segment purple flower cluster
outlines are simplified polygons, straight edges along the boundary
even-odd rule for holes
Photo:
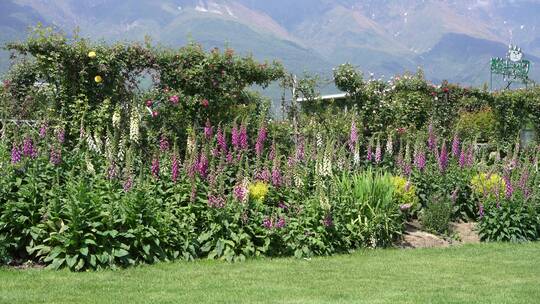
[[[248,193],[248,189],[241,183],[238,184],[233,187],[233,195],[235,199],[239,202],[244,202],[247,197]]]
[[[155,156],[152,160],[151,169],[151,173],[154,178],[159,178],[160,168],[160,161],[158,156]]]
[[[260,157],[262,155],[264,148],[264,144],[267,138],[267,130],[265,125],[264,124],[259,128],[257,140],[255,146],[255,150],[257,157]]]
[[[256,173],[255,175],[255,179],[258,180],[266,182],[269,182],[272,177],[272,174],[269,169],[264,169],[261,171]]]
[[[235,123],[231,131],[231,143],[233,147],[235,150],[239,150],[240,148],[240,131],[237,126]]]
[[[323,225],[328,228],[333,226],[334,224],[333,222],[333,218],[331,214],[329,213],[325,215],[322,221]]]
[[[510,176],[510,173],[508,172],[503,175],[503,178],[505,182],[505,195],[507,199],[512,197],[514,190]]]
[[[123,188],[124,192],[126,192],[130,191],[133,185],[133,178],[130,176],[128,176],[124,182],[123,184]]]
[[[266,217],[263,221],[262,225],[263,225],[264,228],[269,229],[280,229],[286,226],[286,222],[285,218],[281,217],[280,216],[277,220],[273,217]]]
[[[272,185],[275,187],[280,187],[282,184],[282,177],[279,166],[277,164],[273,166],[272,173]]]
[[[115,179],[116,178],[118,174],[116,165],[115,165],[113,161],[109,166],[107,172],[107,176],[109,180]]]
[[[268,157],[270,161],[271,160],[274,160],[276,156],[276,145],[274,141],[271,146],[270,152]]]
[[[304,141],[303,138],[300,138],[297,143],[295,154],[295,157],[297,161],[303,161],[305,157],[304,145]]]
[[[409,176],[411,175],[412,171],[412,165],[408,162],[402,162],[401,168],[404,175],[408,177]]]
[[[458,135],[456,134],[453,139],[452,146],[452,154],[454,157],[459,158],[460,156],[460,140]]]
[[[207,140],[210,140],[212,138],[213,134],[213,128],[211,124],[210,120],[207,119],[204,129],[204,135]]]
[[[60,128],[57,132],[57,138],[58,142],[62,144],[63,142],[64,144],[65,138],[65,132],[64,128]]]
[[[207,157],[204,153],[201,153],[199,157],[196,165],[196,169],[199,174],[202,178],[206,178],[208,174],[209,161]]]
[[[47,134],[48,127],[48,123],[46,122],[44,122],[41,126],[39,132],[39,137],[41,138],[45,138]]]
[[[179,174],[179,166],[180,168],[178,157],[175,152],[171,157],[171,180],[174,182],[176,182],[178,178]]]
[[[351,124],[350,134],[349,143],[349,147],[351,152],[354,151],[356,143],[358,142],[358,131],[356,127],[355,121],[353,120]]]
[[[373,158],[372,146],[371,143],[369,143],[367,149],[367,153],[366,158],[368,162],[371,162]]]
[[[208,198],[208,206],[211,208],[221,209],[225,207],[226,205],[225,199],[221,196],[210,195]]]
[[[50,163],[54,165],[58,165],[61,163],[62,159],[61,150],[53,147],[50,152],[50,160],[49,158]]]
[[[241,125],[240,131],[240,135],[239,140],[240,149],[245,150],[249,149],[248,148],[248,141],[247,128],[245,125]]]
[[[21,151],[19,147],[19,146],[14,143],[12,147],[11,154],[11,162],[12,164],[16,164],[20,162],[21,160]]]
[[[529,177],[529,171],[527,167],[524,167],[519,180],[518,183],[518,188],[525,191]]]
[[[218,129],[216,136],[217,140],[218,150],[224,155],[226,154],[228,149],[226,141],[225,132],[220,126]]]
[[[440,172],[445,172],[447,168],[448,164],[448,154],[446,146],[446,143],[443,143],[441,149],[441,150],[438,154],[438,163]]]
[[[465,148],[462,148],[460,152],[458,163],[460,167],[460,168],[464,168],[467,164],[467,152]]]
[[[415,156],[414,163],[415,165],[418,170],[422,171],[425,169],[426,165],[426,156],[424,150],[421,148],[420,148],[415,152]]]
[[[170,145],[168,140],[163,134],[160,139],[160,150],[163,152],[169,151]]]
[[[380,142],[378,141],[376,146],[375,155],[375,161],[377,164],[381,162],[382,160],[382,150]]]
[[[179,96],[175,95],[174,95],[169,98],[169,99],[171,103],[175,105],[179,103]]]

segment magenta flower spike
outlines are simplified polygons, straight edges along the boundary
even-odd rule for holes
[[[61,150],[53,147],[50,152],[50,163],[54,165],[58,165],[60,164],[62,159]]]
[[[41,126],[39,132],[39,137],[41,138],[45,138],[47,134],[48,127],[48,123],[46,122],[44,122]]]
[[[376,146],[375,157],[375,161],[378,165],[382,160],[382,150],[380,142],[378,141]]]
[[[151,173],[154,178],[159,178],[160,168],[160,161],[158,156],[155,156],[152,160],[151,169]]]
[[[225,131],[220,127],[219,126],[218,129],[216,136],[217,138],[217,142],[219,150],[222,154],[226,154],[227,152],[227,145],[225,135]]]
[[[461,157],[460,156],[460,140],[458,135],[456,134],[453,139],[452,146],[452,155],[457,158]]]
[[[160,148],[161,152],[165,152],[169,150],[170,145],[168,140],[163,134],[160,139]]]
[[[204,135],[207,140],[210,140],[212,138],[213,134],[213,128],[209,119],[207,119],[204,129]]]
[[[426,166],[426,157],[425,153],[423,149],[419,149],[416,154],[415,157],[415,164],[416,168],[420,171],[423,171]]]
[[[240,148],[240,131],[237,126],[238,125],[234,124],[231,133],[231,143],[233,147],[235,150],[239,150]]]
[[[446,143],[443,143],[441,149],[440,153],[438,153],[438,161],[439,169],[441,172],[445,172],[447,168],[448,164],[448,154],[446,146]]]
[[[277,164],[273,167],[272,172],[272,185],[277,188],[278,186],[279,188],[282,184],[282,177],[280,169],[278,165]]]
[[[258,135],[255,147],[255,151],[258,158],[259,157],[262,155],[264,148],[264,144],[267,138],[267,130],[265,125],[263,123],[259,129],[258,134]]]
[[[358,142],[358,131],[356,127],[355,121],[353,120],[351,124],[350,134],[349,143],[349,147],[351,151],[354,151],[356,143]]]
[[[175,152],[171,157],[171,180],[176,183],[177,180],[179,176],[179,167],[180,167],[178,158]]]
[[[21,160],[21,151],[19,147],[19,146],[14,143],[13,144],[11,152],[11,162],[12,164],[16,164],[20,162]]]
[[[248,141],[247,128],[245,125],[241,125],[240,130],[240,139],[239,137],[240,143],[240,148],[243,150],[247,150],[248,148]]]

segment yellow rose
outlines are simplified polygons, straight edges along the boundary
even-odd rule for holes
[[[103,80],[101,76],[97,75],[94,79],[96,83],[101,83]]]
[[[96,52],[92,51],[88,53],[88,57],[92,59],[96,57]]]

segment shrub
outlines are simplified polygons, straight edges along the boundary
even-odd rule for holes
[[[447,196],[443,194],[434,195],[429,203],[425,209],[423,209],[420,218],[420,220],[424,228],[428,231],[438,234],[448,234],[450,229],[450,224],[452,217],[453,212],[453,208],[452,204],[450,200]]]
[[[502,198],[499,203],[491,202],[482,206],[482,215],[478,224],[479,235],[482,241],[507,241],[518,242],[538,240],[540,235],[540,210],[538,204],[526,200],[520,195],[516,195],[510,199]]]
[[[480,197],[484,196],[495,196],[499,197],[503,195],[506,187],[506,183],[502,177],[496,173],[481,173],[474,176],[471,180],[471,184],[474,194]]]
[[[416,189],[413,184],[403,177],[399,176],[395,176],[391,179],[393,179],[393,183],[395,191],[394,192],[394,199],[400,207],[401,206],[408,205],[409,208],[414,210],[418,208],[418,198],[416,195]]]
[[[487,142],[495,138],[497,134],[497,120],[491,108],[485,108],[474,112],[460,112],[456,127],[457,132],[465,139],[477,140],[481,142]]]

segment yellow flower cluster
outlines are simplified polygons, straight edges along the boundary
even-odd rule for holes
[[[498,190],[500,195],[503,195],[505,190],[506,184],[503,178],[499,175],[495,173],[488,174],[486,173],[481,173],[474,176],[471,180],[471,184],[473,192],[478,195],[495,195]]]
[[[406,179],[400,176],[393,176],[392,180],[394,187],[394,197],[396,201],[399,205],[410,204],[412,208],[418,204],[418,198],[416,194],[416,189],[414,185]]]
[[[103,80],[101,76],[97,75],[96,77],[95,75],[94,81],[97,83],[101,83]]]
[[[96,57],[96,55],[97,57],[96,52],[92,51],[88,53],[88,57],[92,59]]]
[[[256,200],[260,201],[264,200],[265,196],[268,194],[269,190],[269,185],[266,183],[259,181],[254,184],[250,184],[248,188],[250,197],[251,197]]]

